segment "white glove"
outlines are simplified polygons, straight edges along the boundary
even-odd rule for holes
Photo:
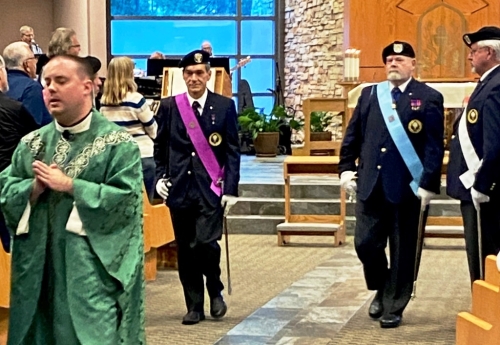
[[[226,205],[226,203],[228,207],[230,207],[237,203],[238,199],[236,196],[228,195],[223,195],[221,199],[221,206],[224,208]]]
[[[473,203],[477,211],[479,209],[481,203],[485,203],[490,201],[490,197],[478,191],[473,188],[471,188],[471,195]]]
[[[172,186],[170,181],[167,179],[162,178],[157,181],[156,188],[157,193],[165,200],[166,200],[169,194],[169,190],[168,188]]]
[[[340,178],[340,182],[341,188],[342,188],[349,194],[355,194],[357,189],[357,185],[355,181],[356,173],[357,172],[351,171],[344,171],[343,173],[342,171]]]
[[[435,197],[436,193],[424,189],[419,187],[417,191],[417,195],[421,200],[421,204],[422,206],[426,206],[430,204],[431,199]]]

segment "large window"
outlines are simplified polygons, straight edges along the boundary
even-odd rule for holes
[[[233,73],[232,79],[234,98],[237,99],[238,86],[241,79],[247,80],[253,93],[255,107],[270,111],[275,101],[271,92],[275,87],[278,37],[277,20],[277,0],[108,0],[110,17],[108,38],[111,56],[128,56],[134,59],[138,68],[145,69],[147,59],[152,52],[159,51],[169,57],[178,58],[195,49],[199,49],[203,41],[207,40],[211,42],[214,56],[230,56],[231,67],[236,66],[239,60],[250,56],[252,61]]]

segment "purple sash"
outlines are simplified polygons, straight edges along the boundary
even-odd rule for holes
[[[221,169],[216,158],[205,137],[192,108],[189,103],[186,93],[183,93],[175,96],[176,103],[190,139],[202,163],[212,180],[211,189],[217,196],[222,196],[222,190],[221,186],[223,181],[224,173],[224,168]]]

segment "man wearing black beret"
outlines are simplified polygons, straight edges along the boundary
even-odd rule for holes
[[[395,41],[383,49],[382,58],[385,65],[387,80],[372,86],[364,88],[347,129],[341,148],[339,166],[341,187],[351,193],[357,192],[356,209],[355,248],[363,265],[367,289],[377,291],[369,309],[369,316],[379,320],[381,328],[391,328],[400,326],[403,312],[411,297],[415,268],[415,259],[419,219],[421,212],[425,223],[428,205],[432,197],[440,191],[441,167],[444,153],[443,140],[444,130],[443,97],[439,92],[412,78],[416,63],[414,49],[407,42]],[[385,251],[388,240],[390,252],[390,268]]]
[[[224,207],[234,203],[238,194],[240,158],[238,136],[236,107],[233,100],[207,90],[207,82],[211,77],[209,54],[202,50],[196,50],[183,57],[179,65],[183,72],[183,76],[188,92],[176,96],[163,99],[158,112],[158,132],[155,142],[155,151],[154,155],[157,169],[157,178],[156,191],[165,201],[170,210],[174,232],[178,248],[178,265],[179,275],[184,291],[187,313],[183,318],[182,323],[188,325],[195,324],[205,319],[204,308],[204,275],[208,293],[210,297],[210,315],[215,318],[221,318],[226,314],[227,307],[221,293],[224,287],[220,279],[221,270],[220,265],[221,249],[217,241],[221,239]]]
[[[468,33],[463,36],[464,43],[470,48],[468,57],[473,71],[479,75],[480,79],[476,88],[471,95],[462,115],[456,122],[450,146],[450,154],[447,173],[447,194],[461,201],[461,209],[463,220],[467,255],[471,282],[484,278],[482,267],[487,254],[497,255],[500,250],[500,189],[496,187],[500,185],[500,67],[500,28],[488,25],[473,33]]]

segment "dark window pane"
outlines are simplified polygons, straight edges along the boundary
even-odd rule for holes
[[[111,0],[110,3],[112,16],[200,16],[236,16],[236,0]]]
[[[265,20],[246,20],[241,22],[241,50],[243,55],[273,55],[274,53],[275,34],[274,33],[274,21],[270,20],[269,21]]]
[[[214,51],[214,55],[236,55],[236,22],[227,20],[210,21],[206,20],[113,20],[111,23],[111,55],[149,55],[155,51],[159,51],[166,55],[177,55],[181,56],[193,50],[200,48],[202,41],[209,40],[212,44]]]
[[[266,89],[274,89],[274,64],[272,59],[251,59],[253,60],[244,67],[240,69],[241,78],[247,80],[250,86],[252,93],[257,93],[270,92]]]
[[[275,0],[241,0],[242,12],[242,16],[270,16],[274,15]]]

